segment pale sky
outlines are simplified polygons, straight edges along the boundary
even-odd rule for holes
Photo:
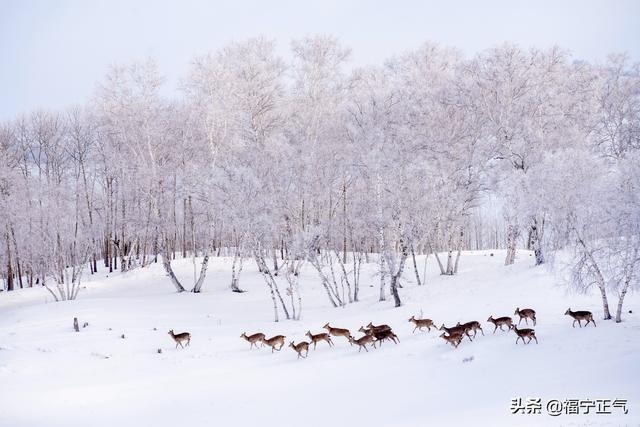
[[[193,57],[219,48],[229,42],[260,35],[275,39],[281,52],[286,56],[290,40],[315,33],[332,34],[353,50],[353,65],[380,64],[388,57],[415,48],[427,40],[459,48],[468,56],[505,41],[514,42],[524,47],[547,47],[556,44],[570,51],[576,59],[603,61],[608,53],[626,51],[634,61],[640,61],[640,1],[592,0],[551,1],[485,0],[457,1],[353,1],[343,0],[303,1],[266,0],[242,1],[116,1],[62,0],[58,1],[0,0],[0,121],[37,109],[60,109],[89,100],[97,82],[103,78],[109,65],[126,63],[136,59],[155,58],[166,78],[165,94],[172,96]]]

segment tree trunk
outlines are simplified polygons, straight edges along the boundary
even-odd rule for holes
[[[516,254],[516,246],[519,233],[517,226],[513,225],[514,224],[509,224],[507,228],[507,243],[506,241],[507,249],[507,253],[505,259],[505,266],[511,265],[514,263]]]
[[[392,295],[394,299],[394,306],[399,307],[402,305],[398,290],[399,279],[401,278],[405,263],[408,256],[407,248],[403,246],[400,261],[398,265],[397,271],[391,271],[392,267],[390,260],[386,261],[389,267],[390,275],[390,290]]]
[[[199,276],[191,292],[195,293],[199,293],[200,292],[205,280],[208,265],[209,259],[209,255],[208,250],[205,250],[204,257],[202,262],[200,271]]]
[[[236,252],[232,264],[232,270],[231,291],[239,293],[245,292],[239,288],[239,278],[243,268],[243,260],[241,256]]]
[[[602,285],[598,284],[598,286],[600,290],[602,299],[604,316],[602,319],[607,320],[611,319],[610,311],[609,310],[608,301],[606,293],[606,290],[603,283]]]
[[[453,257],[453,251],[449,248],[447,255],[447,260],[446,275],[452,275],[454,274]]]
[[[277,322],[279,321],[278,312],[277,302],[274,289],[271,282],[267,279],[265,273],[262,272],[261,265],[265,262],[261,259],[261,255],[254,251],[254,257],[257,264],[259,268],[260,274],[261,272],[266,283],[269,288],[274,310],[274,321]]]
[[[416,276],[417,285],[420,286],[422,285],[421,280],[418,269],[416,259],[415,252],[413,244],[411,246],[411,252],[413,263],[415,276]]]
[[[343,256],[342,263],[345,264],[347,263],[347,219],[346,196],[346,184],[343,179]]]
[[[611,319],[606,292],[606,282],[597,262],[594,258],[591,252],[582,238],[578,236],[578,240],[590,262],[593,269],[596,275],[596,283],[600,291],[603,305],[604,320],[608,320]]]
[[[332,295],[331,285],[329,279],[326,275],[322,269],[322,266],[314,249],[311,249],[309,255],[309,261],[314,268],[315,268],[319,275],[324,288],[333,307],[338,307],[338,303],[335,302],[338,301],[340,306],[344,305],[343,304],[338,295]]]
[[[621,318],[624,299],[631,281],[631,277],[629,277],[629,278],[625,283],[619,295],[619,298],[616,313],[615,322],[619,324],[622,320]]]
[[[443,275],[447,274],[446,273],[446,271],[440,258],[438,252],[433,250],[433,248],[431,248],[431,250],[434,254],[438,264],[440,270],[440,274]]]
[[[534,252],[535,258],[535,265],[537,266],[545,263],[545,259],[542,246],[543,231],[544,221],[538,221],[535,217],[531,226],[531,240]]]
[[[456,259],[454,265],[453,273],[454,275],[458,273],[459,262],[461,257],[461,248],[459,247],[456,255]]]
[[[14,290],[14,275],[12,265],[11,253],[9,237],[8,233],[6,233],[7,253],[7,291],[11,291]]]
[[[382,252],[381,252],[379,256],[380,259],[379,262],[380,287],[379,300],[380,301],[384,301],[386,300],[385,291],[385,283],[384,258]]]
[[[176,288],[177,292],[184,292],[185,290],[176,276],[173,271],[171,264],[171,255],[169,251],[165,250],[162,255],[162,259],[164,268],[168,276],[173,284]]]
[[[289,320],[290,318],[289,312],[283,299],[281,295],[277,284],[262,255],[258,253],[255,255],[257,263],[262,266],[264,272],[263,275],[264,280],[265,280],[270,288],[271,292],[275,294],[278,298],[281,304],[283,310],[285,314],[286,319]],[[276,322],[277,320],[277,305],[276,307]]]

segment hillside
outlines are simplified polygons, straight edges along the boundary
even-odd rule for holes
[[[407,268],[401,294],[403,306],[395,309],[390,301],[379,303],[375,265],[367,265],[362,278],[361,301],[343,308],[331,308],[313,270],[306,268],[302,272],[303,320],[272,322],[273,310],[265,284],[252,263],[247,262],[241,281],[244,294],[229,291],[230,259],[212,258],[203,294],[175,293],[159,264],[124,274],[98,275],[89,278],[76,301],[55,303],[43,288],[0,293],[0,426],[88,426],[261,425],[308,426],[531,425],[640,425],[640,321],[637,294],[628,295],[623,324],[603,320],[598,296],[568,294],[547,269],[533,266],[531,254],[522,250],[513,266],[503,267],[504,252],[464,252],[458,276],[438,276],[433,258],[428,260],[426,286],[415,286],[412,269]],[[287,335],[287,341],[304,339],[307,330],[318,334],[325,323],[355,331],[369,322],[391,324],[401,343],[385,343],[381,348],[360,353],[343,338],[334,337],[334,349],[322,342],[300,361],[290,347],[274,354],[267,348],[249,350],[249,344],[238,337],[243,332]],[[438,337],[439,331],[413,333],[408,317],[422,314],[440,325],[472,320],[480,320],[485,333],[455,349]],[[611,415],[562,415],[551,418],[544,407],[550,399],[628,399],[628,415],[613,407]],[[489,316],[512,316],[516,307],[536,309],[538,322],[535,329],[540,344],[516,345],[516,333],[496,331],[486,321]],[[542,398],[542,414],[510,414],[511,398]],[[563,314],[567,308],[592,311],[598,327],[572,328],[572,319]],[[191,346],[176,350],[167,330],[191,332]],[[176,273],[186,281],[193,269],[190,260],[175,261]],[[90,325],[75,334],[71,321],[76,317]],[[618,300],[611,294],[612,308]]]

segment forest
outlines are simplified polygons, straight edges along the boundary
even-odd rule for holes
[[[415,256],[426,254],[444,276],[457,275],[465,250],[506,249],[505,268],[513,264],[518,250],[530,249],[535,268],[554,268],[563,284],[575,292],[598,289],[604,317],[622,321],[624,296],[640,284],[640,67],[623,54],[612,54],[598,63],[579,60],[560,47],[541,49],[502,44],[466,58],[459,50],[430,43],[393,57],[378,66],[352,67],[350,50],[332,36],[312,36],[292,41],[287,59],[278,55],[274,41],[259,37],[229,44],[224,48],[193,59],[175,97],[163,96],[163,76],[153,59],[111,67],[88,102],[60,111],[31,111],[0,124],[0,272],[4,291],[43,286],[56,301],[72,300],[81,295],[83,278],[98,271],[128,271],[161,262],[167,275],[166,284],[180,291],[202,292],[210,257],[233,257],[228,291],[243,292],[242,271],[248,261],[257,264],[273,305],[274,321],[300,318],[302,303],[297,275],[303,264],[311,267],[320,280],[329,306],[341,307],[358,301],[361,265],[376,262],[379,298],[402,306],[402,273],[426,285]],[[178,278],[171,262],[181,258],[193,260],[193,278]]]

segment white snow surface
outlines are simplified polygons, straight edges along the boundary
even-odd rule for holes
[[[86,279],[77,301],[55,303],[43,287],[0,293],[0,426],[8,426],[298,426],[401,426],[640,425],[640,320],[637,294],[628,295],[622,324],[603,320],[599,296],[570,294],[546,268],[533,266],[532,254],[520,250],[515,264],[505,268],[503,251],[475,251],[462,254],[459,274],[453,277],[439,276],[433,257],[429,258],[425,286],[416,286],[409,259],[400,291],[404,306],[394,309],[391,297],[380,303],[375,263],[364,266],[360,302],[332,309],[314,270],[305,266],[300,279],[303,301],[302,320],[273,322],[273,310],[268,291],[253,262],[247,262],[240,283],[247,293],[233,293],[229,290],[231,259],[213,257],[202,294],[176,293],[159,264],[125,273],[98,274]],[[385,343],[380,349],[360,352],[341,337],[334,337],[334,349],[322,343],[303,360],[288,346],[272,354],[268,347],[250,350],[248,343],[239,337],[242,332],[286,335],[286,342],[304,340],[307,329],[318,334],[325,323],[355,331],[369,322],[391,324],[401,343]],[[439,324],[480,320],[486,334],[455,349],[438,337],[439,331],[413,333],[408,317],[421,314]],[[544,405],[549,399],[628,399],[628,415],[614,408],[611,415],[547,415]],[[513,316],[516,307],[536,309],[538,344],[517,345],[515,332],[493,332],[488,316]],[[541,397],[543,404],[542,414],[511,414],[510,405],[513,397]],[[567,308],[593,311],[598,327],[572,328],[572,319],[563,314]],[[184,282],[191,282],[194,269],[190,260],[174,261],[177,274]],[[167,331],[191,332],[191,346],[177,350]],[[78,333],[73,331],[72,319],[90,323]],[[609,294],[611,309],[615,309],[617,295]],[[419,257],[420,272],[425,257]]]

